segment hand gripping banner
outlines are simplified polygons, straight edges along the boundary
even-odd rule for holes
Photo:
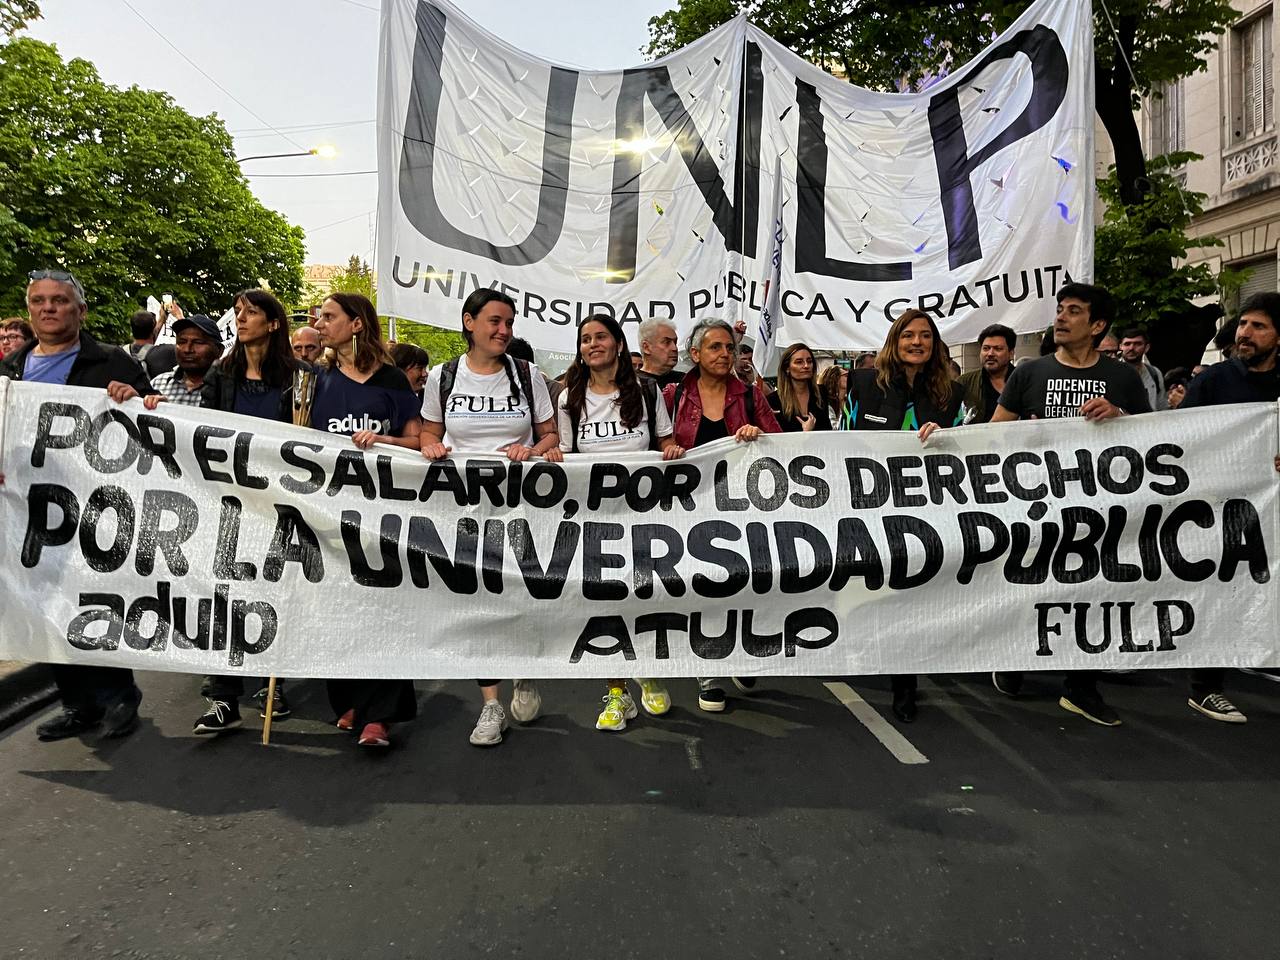
[[[768,203],[780,174],[789,198],[780,303],[784,336],[822,349],[879,348],[891,320],[910,306],[933,313],[948,343],[966,342],[997,320],[1023,333],[1043,327],[1062,283],[1091,278],[1093,247],[1093,51],[1091,6],[1084,0],[1038,0],[982,54],[919,92],[887,94],[857,88],[804,61],[740,17],[665,58],[627,70],[589,71],[558,66],[518,50],[481,29],[446,0],[383,0],[380,54],[378,256],[380,311],[458,329],[462,301],[478,286],[501,288],[516,300],[520,334],[544,351],[570,353],[581,321],[592,312],[609,312],[626,324],[662,316],[686,331],[693,318],[711,316],[754,323],[763,303],[773,229]]]
[[[923,448],[913,434],[891,433],[768,434],[756,443],[718,442],[668,464],[642,453],[616,462],[510,463],[492,454],[432,462],[399,448],[364,451],[315,431],[166,404],[151,414],[137,401],[115,406],[100,391],[1,381],[0,548],[7,562],[0,583],[0,658],[86,663],[174,671],[286,676],[420,678],[795,675],[1279,665],[1277,407],[1260,404],[1146,415],[1101,423],[1061,420],[943,430]]]

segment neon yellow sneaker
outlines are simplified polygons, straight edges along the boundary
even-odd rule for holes
[[[670,697],[665,687],[660,680],[648,679],[637,679],[642,691],[641,703],[648,715],[659,716],[666,714],[671,709],[671,702]]]
[[[610,689],[608,694],[603,699],[604,707],[598,717],[596,724],[596,729],[619,732],[625,729],[628,720],[633,719],[637,716],[636,706],[629,693],[620,688],[615,687]]]

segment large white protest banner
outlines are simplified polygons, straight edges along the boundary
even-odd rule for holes
[[[0,553],[0,658],[81,662],[164,670],[320,677],[563,677],[853,674],[990,670],[1279,665],[1277,407],[1259,404],[1131,417],[1099,424],[1063,420],[944,429],[924,448],[911,433],[769,434],[754,443],[719,442],[668,464],[638,453],[615,462],[510,463],[493,454],[434,462],[398,448],[362,451],[317,431],[167,404],[151,414],[137,401],[115,406],[99,391],[0,380]]]
[[[1047,325],[1056,288],[1093,275],[1093,57],[1091,5],[1085,0],[1038,0],[984,52],[919,93],[885,94],[859,88],[822,72],[740,17],[667,57],[630,69],[591,71],[559,66],[520,51],[482,29],[446,0],[383,0],[379,76],[378,307],[391,315],[457,328],[465,295],[481,285],[504,289],[518,304],[518,332],[542,350],[572,352],[576,327],[590,312],[612,312],[625,323],[668,316],[684,331],[696,316],[752,321],[759,315],[773,232],[768,202],[778,162],[788,183],[787,251],[780,302],[785,336],[819,348],[878,348],[891,319],[912,305],[934,314],[948,343],[967,342],[995,320],[1027,332]]]

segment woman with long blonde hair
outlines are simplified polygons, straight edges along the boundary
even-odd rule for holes
[[[826,398],[817,382],[815,357],[805,343],[793,343],[784,350],[779,361],[776,391],[768,396],[768,402],[777,415],[778,421],[784,432],[802,432],[832,430]]]

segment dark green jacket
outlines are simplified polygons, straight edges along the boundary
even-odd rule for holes
[[[984,399],[984,383],[985,371],[981,367],[962,375],[958,381],[963,390],[965,407],[969,413],[966,422],[971,423],[984,423],[989,422],[995,411],[986,409]],[[1009,370],[1006,374],[1006,383],[1009,374],[1014,368],[1014,364],[1010,363]]]

